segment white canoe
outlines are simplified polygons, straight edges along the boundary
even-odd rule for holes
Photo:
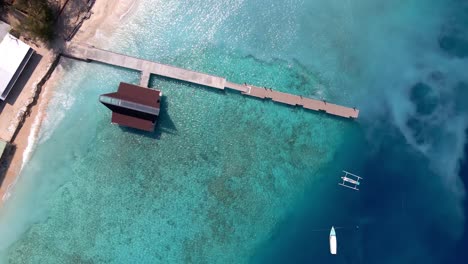
[[[330,245],[330,252],[331,254],[336,255],[337,253],[337,242],[336,235],[334,227],[332,227],[330,233],[329,239]]]

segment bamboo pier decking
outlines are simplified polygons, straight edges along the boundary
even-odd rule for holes
[[[181,68],[150,61],[108,51],[84,44],[78,43],[69,43],[62,53],[64,56],[86,61],[95,61],[115,66],[136,70],[141,72],[140,86],[146,87],[149,83],[150,75],[153,74],[173,79],[179,80],[204,86],[223,90],[226,88],[239,91],[244,95],[255,97],[262,99],[271,99],[272,101],[292,106],[300,106],[307,109],[317,111],[322,111],[332,115],[348,118],[358,118],[359,114],[359,110],[355,108],[351,108],[338,105],[323,101],[277,91],[267,88],[259,87],[251,85],[242,85],[230,82],[224,78]]]

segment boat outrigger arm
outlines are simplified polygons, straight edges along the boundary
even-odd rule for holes
[[[345,175],[341,177],[342,181],[342,183],[337,183],[340,185],[348,188],[353,189],[358,191],[360,189],[356,188],[360,185],[360,181],[362,178],[354,174],[350,173],[346,171],[342,171],[346,174]]]

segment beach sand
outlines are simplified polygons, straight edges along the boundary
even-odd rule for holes
[[[6,155],[5,159],[9,161],[9,165],[4,174],[4,179],[0,188],[0,206],[11,194],[22,168],[34,151],[35,142],[42,122],[47,105],[53,93],[54,85],[64,73],[62,69],[67,60],[62,58],[51,77],[44,85],[38,98],[37,103],[30,108],[21,127],[12,141],[14,145],[13,151]],[[97,45],[102,44],[106,39],[110,37],[114,29],[127,18],[132,11],[138,6],[138,0],[119,0],[117,1],[97,1],[92,8],[92,14],[90,18],[84,22],[72,41],[81,42]],[[29,79],[16,100],[22,100],[26,102],[32,98],[32,94],[37,83],[43,78],[56,56],[51,51],[38,47],[34,47],[36,53],[42,56],[36,66],[32,67]],[[0,115],[2,120],[14,120],[18,113],[18,107],[6,105]],[[4,139],[10,140],[14,133],[12,130],[5,132]],[[16,127],[12,123],[9,127]]]

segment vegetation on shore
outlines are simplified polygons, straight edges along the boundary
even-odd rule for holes
[[[0,14],[2,14],[3,13],[5,8],[5,4],[6,4],[4,0],[0,0]]]
[[[54,6],[47,0],[17,0],[12,3],[14,4],[5,3],[4,0],[0,0],[0,13],[9,10],[15,13],[21,22],[17,25],[14,25],[12,32],[13,35],[26,37],[34,41],[38,40],[48,44],[54,37],[54,26],[55,22],[54,13]]]

